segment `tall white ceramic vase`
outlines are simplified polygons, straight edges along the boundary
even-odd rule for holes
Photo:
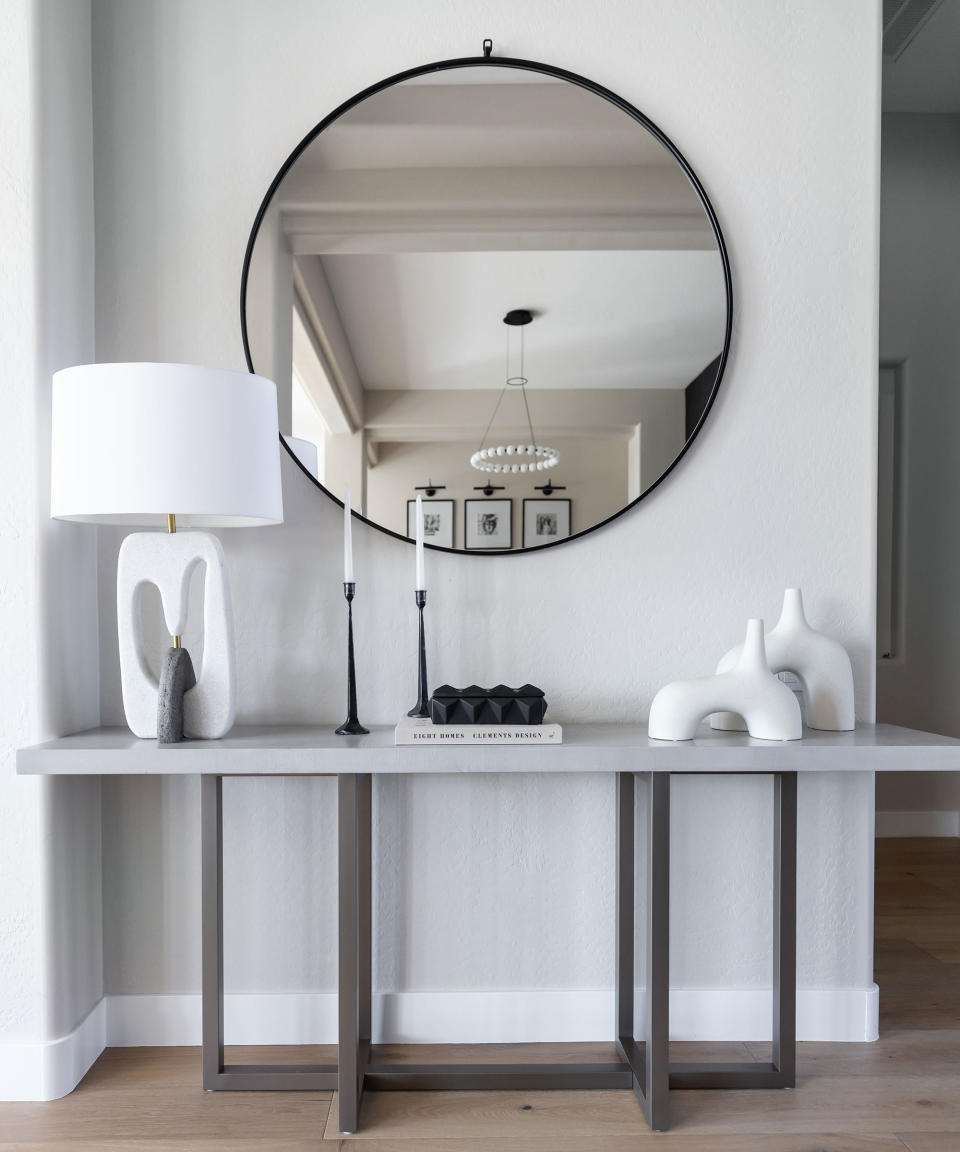
[[[796,676],[802,686],[806,724],[812,729],[829,731],[846,731],[855,728],[854,684],[851,662],[845,649],[838,641],[813,629],[805,617],[801,589],[788,587],[785,591],[779,622],[766,638],[767,659],[772,673],[790,672]],[[715,714],[711,721],[712,728],[723,730],[743,730],[745,725],[735,710]],[[736,666],[743,646],[739,645],[725,654],[718,664],[717,672],[722,673]]]

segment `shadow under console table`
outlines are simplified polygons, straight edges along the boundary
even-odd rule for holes
[[[125,729],[95,729],[19,751],[16,770],[35,775],[199,775],[201,779],[203,1086],[209,1090],[338,1090],[340,1130],[358,1131],[363,1090],[633,1089],[653,1131],[669,1128],[669,1091],[684,1088],[788,1088],[795,1084],[797,775],[801,772],[960,770],[960,741],[886,725],[861,725],[849,733],[806,732],[800,741],[777,743],[703,728],[695,741],[676,743],[649,740],[644,725],[566,725],[563,744],[538,746],[394,747],[392,728],[380,727],[365,736],[340,738],[326,728],[302,726],[239,726],[225,739],[164,746],[138,739]],[[571,773],[613,774],[617,790],[616,829],[616,1013],[610,1027],[619,1058],[614,1062],[419,1064],[385,1062],[371,1040],[371,957],[372,931],[371,816],[372,779],[375,775],[456,773]],[[224,1056],[222,777],[320,775],[338,778],[339,999],[337,1065],[227,1065]],[[768,774],[774,778],[773,992],[772,1059],[768,1064],[670,1064],[669,1055],[670,780],[673,774]],[[646,970],[643,1036],[634,1036],[634,1000],[637,824],[635,798],[638,786],[646,789],[644,939]]]

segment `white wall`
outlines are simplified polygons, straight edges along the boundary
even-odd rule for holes
[[[12,0],[0,7],[0,66],[4,95],[0,120],[0,217],[3,221],[3,259],[0,263],[0,356],[5,378],[0,393],[0,569],[0,633],[3,637],[0,726],[0,1098],[48,1099],[70,1090],[103,1044],[100,888],[100,781],[42,781],[14,776],[15,748],[99,723],[95,530],[49,521],[49,427],[50,375],[59,368],[93,358],[93,161],[90,89],[90,5],[82,0]]]
[[[903,644],[895,659],[878,663],[878,717],[886,721],[960,737],[960,663],[960,602],[957,595],[957,574],[960,570],[960,524],[954,514],[960,491],[956,432],[960,425],[960,160],[960,115],[888,114],[883,116],[880,314],[880,360],[902,364],[904,541]],[[959,828],[960,782],[953,774],[940,780],[924,776],[878,778],[877,808],[888,812],[953,812],[954,836]],[[935,817],[930,826],[935,831],[946,827]]]
[[[260,198],[290,148],[321,116],[362,87],[412,64],[477,51],[488,34],[496,52],[546,60],[592,77],[640,106],[671,135],[701,176],[718,210],[732,257],[736,322],[728,372],[710,420],[685,463],[638,511],[586,539],[540,555],[474,559],[430,555],[429,657],[432,681],[541,682],[558,721],[642,719],[661,683],[712,667],[752,614],[775,615],[784,585],[803,586],[813,622],[841,636],[854,658],[859,715],[873,717],[874,557],[879,4],[742,0],[736,10],[705,0],[607,0],[599,6],[558,0],[339,4],[293,0],[274,6],[248,0],[96,0],[94,18],[98,357],[197,361],[242,368],[237,301],[242,252]],[[444,780],[415,777],[376,788],[380,922],[374,981],[382,989],[506,989],[542,982],[570,991],[613,987],[613,782],[598,779]],[[285,460],[285,525],[223,534],[233,582],[239,644],[240,720],[340,722],[344,705],[340,514]],[[330,782],[246,782],[227,786],[227,985],[239,991],[334,987]],[[199,985],[197,791],[193,781],[111,781],[104,783],[105,943],[110,993],[196,992]],[[679,781],[674,814],[675,984],[709,989],[760,988],[769,980],[769,781]],[[872,777],[806,777],[801,784],[800,980],[807,987],[866,991],[872,979]],[[388,723],[409,707],[415,683],[409,546],[357,526],[357,618],[361,718]],[[101,531],[102,684],[104,721],[121,722],[112,609],[117,536]]]

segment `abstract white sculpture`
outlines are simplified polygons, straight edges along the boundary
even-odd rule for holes
[[[854,684],[850,658],[840,642],[812,629],[805,617],[800,588],[787,588],[784,594],[781,616],[776,626],[766,637],[767,660],[772,673],[792,672],[800,681],[803,692],[805,720],[809,728],[828,731],[847,731],[855,728]],[[734,710],[716,714],[711,721],[711,727],[721,730],[743,730],[745,724]],[[742,648],[740,644],[725,654],[718,665],[717,673],[726,672],[737,664]]]
[[[220,539],[207,532],[184,532],[167,536],[157,533],[135,533],[125,537],[119,553],[117,581],[118,630],[122,694],[127,723],[136,736],[149,739],[158,735],[158,681],[150,670],[145,657],[141,623],[140,590],[150,582],[159,589],[167,632],[178,638],[185,632],[189,586],[192,573],[200,563],[205,564],[203,633],[204,649],[202,665],[196,671],[196,684],[183,695],[183,729],[186,736],[218,740],[233,726],[236,710],[236,663],[231,601]]]
[[[802,725],[800,709],[793,692],[770,672],[765,653],[763,620],[753,619],[747,623],[746,637],[734,666],[714,676],[668,684],[657,693],[651,706],[647,734],[653,739],[680,741],[694,739],[699,722],[712,713],[727,709],[744,718],[750,735],[755,738],[781,741],[801,739]]]
[[[121,682],[127,720],[136,736],[170,742],[189,736],[218,739],[232,727],[236,707],[236,667],[231,601],[220,540],[209,532],[176,532],[180,528],[251,526],[283,522],[276,387],[272,381],[249,373],[174,364],[87,364],[57,372],[53,381],[51,516],[67,520],[166,527],[167,532],[139,533],[126,537],[119,554],[117,595]],[[161,685],[149,670],[140,618],[140,589],[150,582],[158,587],[172,646],[167,652]],[[185,629],[190,576],[199,564],[205,565],[203,661],[198,673],[180,642]]]

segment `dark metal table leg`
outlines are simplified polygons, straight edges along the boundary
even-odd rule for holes
[[[797,832],[797,773],[774,773],[773,859],[774,863],[773,906],[773,976],[772,1021],[773,1050],[771,1063],[722,1062],[714,1063],[678,1063],[670,1065],[670,1087],[677,1089],[750,1089],[795,1087],[796,1073],[796,854]]]
[[[646,960],[647,964],[646,1025],[646,1073],[645,1094],[649,1103],[648,1120],[652,1131],[666,1131],[669,1126],[669,1005],[670,869],[670,773],[649,773],[647,906]]]
[[[617,805],[616,846],[617,864],[616,887],[616,966],[615,981],[617,1038],[634,1040],[635,930],[635,793],[634,778],[631,773],[617,773]]]
[[[202,1082],[205,1090],[214,1090],[223,1071],[224,1053],[222,821],[222,777],[206,775],[201,777],[201,843],[202,981]]]
[[[358,944],[356,928],[357,888],[357,867],[358,779],[356,775],[339,775],[338,780],[338,991],[339,1002],[338,1055],[339,1127],[343,1133],[356,1132],[359,1107],[358,1055],[359,1036],[358,969]]]
[[[647,861],[645,954],[646,960],[645,1023],[643,1048],[635,1039],[633,1015],[634,1002],[635,858],[636,822],[634,804],[635,791],[633,774],[618,774],[617,849],[617,935],[616,1008],[619,1052],[630,1066],[633,1076],[633,1087],[652,1131],[666,1131],[669,1126],[669,905],[670,773],[648,773]]]
[[[358,822],[357,921],[358,957],[358,1096],[362,1100],[365,1071],[370,1059],[372,1001],[372,775],[362,775],[358,783]]]
[[[357,1131],[365,1065],[368,1058],[370,1030],[370,902],[370,833],[371,777],[350,774],[338,776],[339,900],[339,1020],[338,1053],[339,1127],[344,1134]]]
[[[304,1064],[266,1065],[227,1065],[224,1060],[223,814],[222,793],[224,779],[220,776],[202,775],[200,780],[201,794],[202,1028],[202,1081],[204,1089],[218,1091],[297,1090],[329,1091],[337,1087],[337,1066]]]
[[[797,858],[797,773],[777,773],[774,778],[774,797],[773,996],[772,1062],[780,1074],[783,1088],[794,1088],[796,1078],[796,882]]]

